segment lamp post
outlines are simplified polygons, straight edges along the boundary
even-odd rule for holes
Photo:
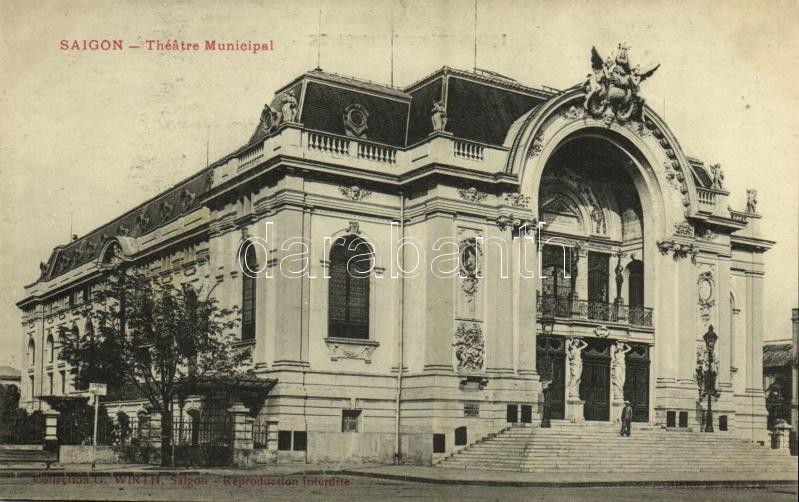
[[[715,379],[716,375],[713,369],[714,361],[714,349],[718,336],[714,331],[713,327],[711,324],[703,337],[707,351],[707,367],[705,375],[705,391],[708,400],[706,422],[704,432],[714,432],[712,406],[712,398],[715,394]]]
[[[544,400],[543,404],[541,426],[543,428],[551,428],[550,415],[549,388],[552,383],[554,371],[554,362],[549,361],[548,375],[544,375],[545,379],[541,381]],[[544,335],[551,335],[554,329],[555,319],[553,315],[549,314],[544,314],[541,318],[542,331]],[[542,364],[542,369],[545,368]]]

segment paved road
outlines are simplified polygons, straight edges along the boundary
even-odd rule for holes
[[[66,478],[54,474],[36,478],[0,478],[0,500],[80,499],[85,500],[154,500],[199,501],[223,500],[250,501],[278,500],[285,501],[333,500],[386,501],[390,500],[481,501],[621,501],[644,500],[648,502],[686,500],[693,502],[716,501],[732,502],[769,501],[796,501],[797,485],[762,488],[653,488],[639,487],[603,488],[533,488],[470,486],[466,487],[389,481],[360,477],[334,476],[239,476],[232,478],[218,475],[175,477],[147,475],[116,477],[86,477]]]

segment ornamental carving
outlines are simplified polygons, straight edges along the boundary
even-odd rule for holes
[[[528,151],[528,158],[533,158],[539,156],[543,149],[543,139],[540,134],[535,136]]]
[[[361,201],[367,198],[372,195],[372,192],[369,190],[361,188],[357,186],[353,185],[348,187],[344,186],[340,186],[339,189],[342,195],[354,201]]]
[[[507,193],[504,195],[504,199],[507,205],[514,207],[523,208],[527,208],[531,198],[520,193]]]
[[[366,138],[368,130],[368,120],[369,114],[366,108],[359,104],[352,104],[345,109],[343,115],[343,122],[346,135],[359,138]]]
[[[674,225],[675,231],[674,229],[674,234],[679,236],[694,237],[694,227],[690,223],[686,222],[682,222]]]
[[[514,237],[522,237],[525,235],[534,235],[537,230],[538,221],[535,218],[531,219],[523,218],[512,215],[500,215],[496,220],[497,225],[500,230],[503,231],[510,229]]]
[[[462,285],[462,289],[466,295],[466,298],[469,303],[473,302],[478,289],[479,278],[481,263],[481,248],[476,238],[469,238],[459,242],[460,257],[459,255],[460,276],[463,280]]]
[[[466,189],[458,189],[458,193],[461,198],[469,202],[480,204],[483,201],[488,197],[488,194],[480,191],[473,187]]]
[[[757,202],[758,204],[757,195],[757,190],[751,189],[746,189],[746,208],[745,212],[749,214],[757,214]]]
[[[432,110],[432,114],[431,119],[434,132],[443,132],[445,131],[448,119],[447,116],[446,108],[442,101],[435,101]]]
[[[138,215],[136,219],[136,233],[141,234],[145,232],[149,226],[150,218],[146,214],[146,209],[141,211]]]
[[[666,255],[672,253],[674,260],[685,258],[690,256],[692,263],[696,264],[696,257],[699,250],[694,244],[688,244],[680,243],[673,240],[669,241],[657,241],[656,244],[661,254]]]
[[[724,185],[724,180],[725,176],[720,164],[716,163],[711,165],[710,169],[712,177],[712,189],[721,191],[725,190]]]
[[[184,188],[180,194],[180,200],[184,211],[185,210],[191,207],[194,202],[196,198],[196,193],[191,192]]]
[[[702,319],[706,324],[710,322],[712,309],[715,304],[715,283],[713,275],[711,271],[708,271],[700,273],[697,280],[698,290],[698,303],[700,310],[700,315]]]
[[[585,112],[584,108],[579,108],[573,105],[563,109],[560,111],[560,116],[568,120],[577,120],[585,118]]]
[[[162,220],[166,220],[171,216],[173,208],[171,204],[164,200],[161,203],[159,207],[159,212],[161,216]]]
[[[719,235],[709,228],[702,226],[697,226],[695,234],[698,239],[706,241],[711,241],[715,240]]]
[[[329,351],[331,361],[336,361],[339,359],[360,359],[367,363],[371,363],[373,354],[376,349],[380,344],[375,341],[351,339],[328,338],[324,339]]]
[[[584,85],[586,94],[583,107],[593,116],[610,124],[616,121],[622,123],[632,120],[641,121],[645,101],[639,94],[641,83],[653,75],[660,65],[656,66],[648,71],[641,72],[639,66],[631,67],[628,57],[629,47],[619,43],[617,55],[603,60],[596,49],[592,47],[592,71],[589,75]]]
[[[483,371],[485,344],[484,337],[479,323],[469,322],[461,322],[456,331],[453,345],[455,358],[456,370],[460,372],[479,372]]]

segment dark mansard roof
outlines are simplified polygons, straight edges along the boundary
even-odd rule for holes
[[[423,140],[433,131],[431,112],[435,101],[445,101],[448,119],[447,130],[457,138],[493,145],[502,145],[510,127],[520,117],[556,94],[557,90],[528,87],[508,77],[485,70],[465,71],[444,67],[404,88],[398,88],[314,69],[299,76],[278,90],[270,106],[276,110],[284,97],[291,90],[298,102],[298,120],[305,128],[341,135],[346,134],[343,118],[346,108],[358,104],[369,112],[367,139],[400,148],[409,147]],[[75,241],[56,247],[42,270],[39,280],[49,280],[86,263],[97,260],[107,239],[118,236],[134,237],[147,233],[197,208],[197,202],[211,187],[213,169],[238,153],[239,149],[189,178]],[[703,164],[691,158],[691,167],[698,187],[708,187],[711,183]],[[272,134],[260,126],[258,110],[252,114],[256,129],[242,149]]]
[[[344,135],[343,112],[349,106],[357,103],[369,111],[368,139],[400,148],[415,144],[432,132],[431,113],[434,101],[447,100],[448,128],[456,137],[494,145],[501,145],[511,124],[523,114],[553,94],[549,91],[527,87],[511,79],[486,71],[469,72],[444,67],[403,89],[325,72],[317,69],[304,73],[276,92],[276,97],[293,90],[300,110],[299,122],[309,129]],[[210,189],[213,166],[226,162],[228,156],[110,222],[67,244],[55,248],[47,263],[43,265],[39,280],[49,280],[81,265],[98,259],[107,238],[119,236],[135,237],[149,232],[195,209],[200,198]],[[252,144],[266,136],[257,129],[248,143]],[[254,123],[259,120],[254,112]]]

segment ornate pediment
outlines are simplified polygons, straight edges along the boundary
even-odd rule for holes
[[[567,215],[574,217],[579,217],[579,215],[575,209],[570,205],[564,197],[560,196],[556,196],[545,203],[542,207],[542,212],[546,212]]]

